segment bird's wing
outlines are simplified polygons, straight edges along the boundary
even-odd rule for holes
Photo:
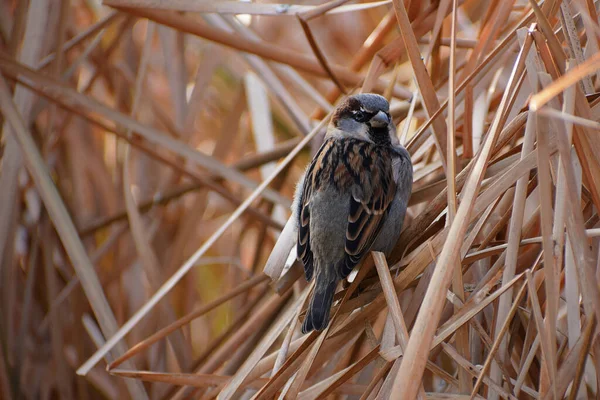
[[[298,258],[301,260],[304,266],[305,275],[308,282],[312,279],[314,269],[313,260],[313,254],[310,245],[310,210],[309,206],[312,193],[312,181],[309,176],[314,168],[314,163],[311,164],[304,178],[303,190],[300,195],[299,203],[298,216],[297,253]]]
[[[388,160],[389,154],[384,154],[385,150],[372,146],[368,146],[364,149],[360,150],[371,159],[371,168],[363,168],[359,171],[361,184],[360,188],[356,188],[352,192],[350,200],[347,230],[346,229],[345,254],[343,262],[338,266],[338,274],[344,279],[362,259],[370,249],[382,227],[388,210],[396,194],[396,187],[391,164]]]
[[[310,204],[313,193],[319,186],[323,177],[323,168],[331,164],[326,161],[336,146],[333,140],[326,140],[319,150],[308,168],[304,177],[302,189],[300,195],[297,212],[298,220],[297,255],[304,265],[306,280],[311,281],[314,271],[314,266],[313,253],[310,246]]]

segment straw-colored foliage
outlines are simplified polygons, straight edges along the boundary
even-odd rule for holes
[[[595,0],[345,0],[292,2],[207,0],[0,0],[0,398],[5,399],[425,399],[595,399],[600,395],[599,287],[600,177],[600,7]],[[414,166],[413,192],[402,235],[391,257],[372,252],[336,295],[328,329],[302,336],[300,330],[313,284],[305,282],[301,264],[288,254],[295,244],[288,221],[295,184],[322,140],[330,112],[344,95],[362,91],[382,93],[389,99],[401,142],[409,149]]]

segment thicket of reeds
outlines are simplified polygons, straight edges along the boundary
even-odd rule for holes
[[[0,399],[475,399],[595,399],[600,393],[599,289],[600,183],[600,23],[595,0],[342,0],[284,3],[195,0],[0,0]],[[344,95],[362,91],[382,93],[390,100],[400,140],[411,153],[414,166],[414,188],[403,232],[392,257],[372,253],[336,296],[330,326],[324,332],[299,333],[310,291],[300,264],[284,252],[268,257],[287,219],[296,181],[320,144],[330,112]]]

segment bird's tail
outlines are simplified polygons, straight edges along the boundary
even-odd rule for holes
[[[322,331],[327,325],[329,321],[330,311],[338,280],[334,279],[331,281],[319,281],[318,276],[317,278],[316,286],[312,296],[302,328],[302,333],[307,333],[313,330]]]

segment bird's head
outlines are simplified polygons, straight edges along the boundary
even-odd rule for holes
[[[396,135],[396,128],[391,118],[389,111],[389,103],[384,97],[376,94],[366,93],[349,96],[343,100],[335,110],[332,116],[328,131],[328,136],[344,138],[351,137],[381,145],[390,144],[396,145],[398,142]]]

